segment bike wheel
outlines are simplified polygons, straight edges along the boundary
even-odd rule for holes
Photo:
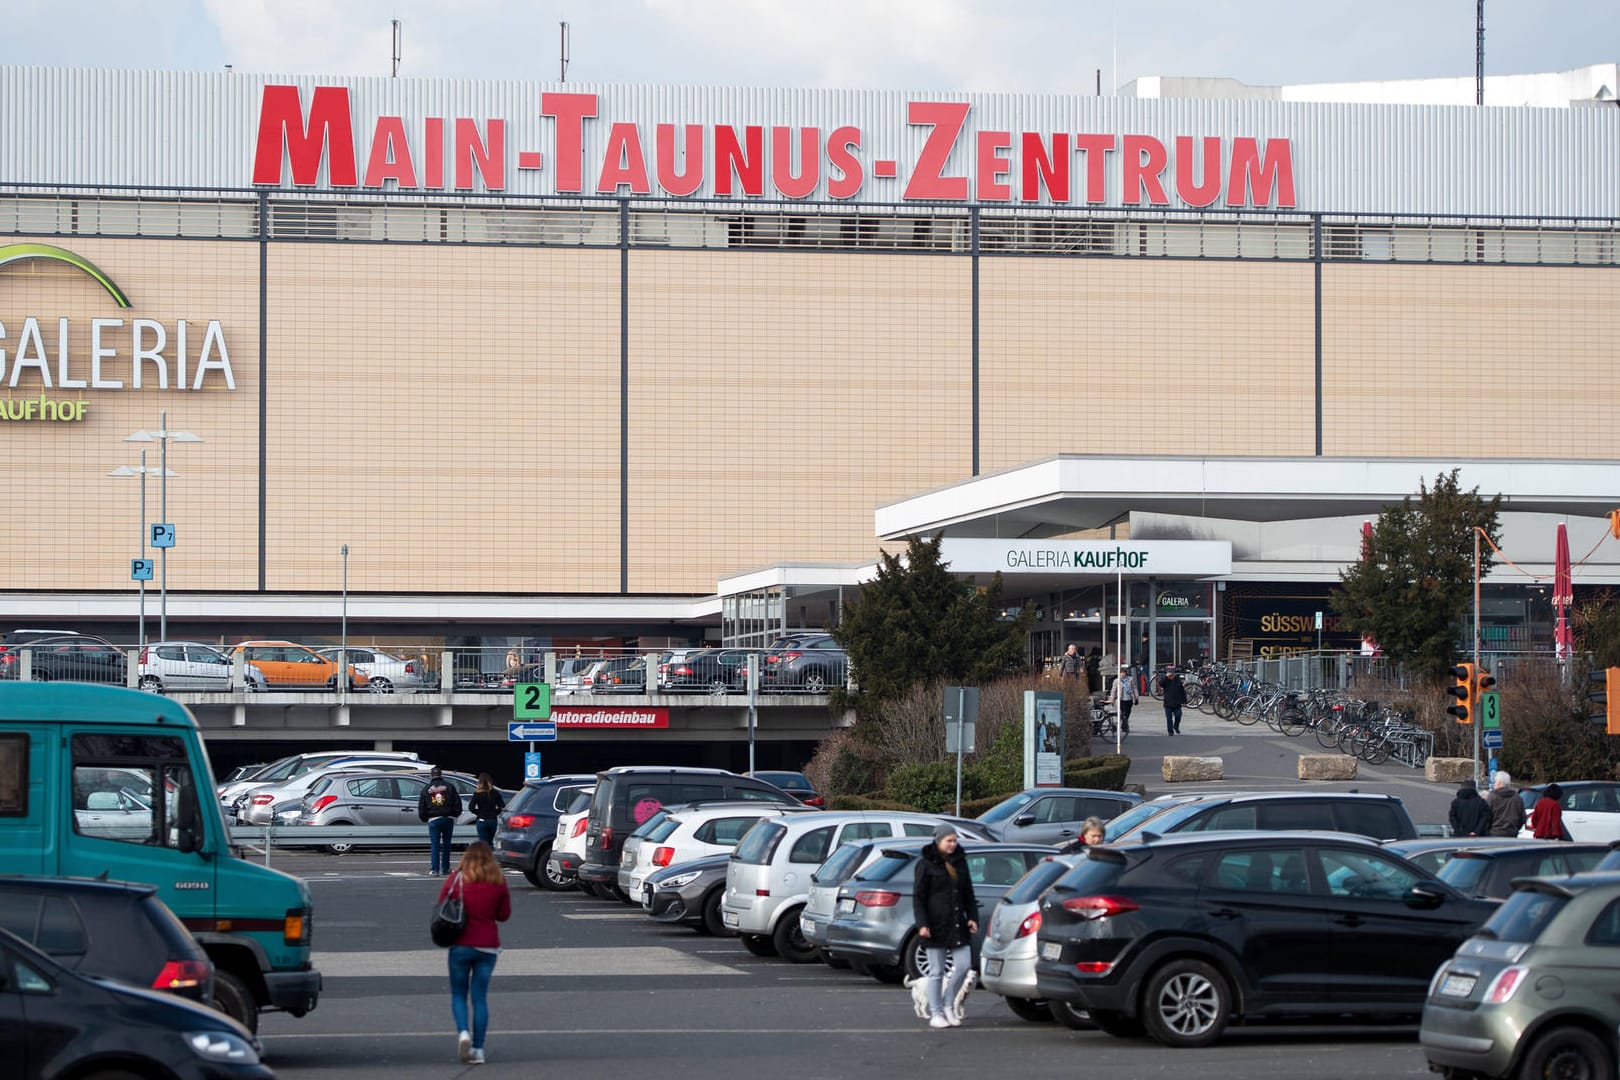
[[[1243,725],[1252,725],[1260,719],[1259,702],[1251,696],[1242,696],[1232,703],[1233,714],[1232,719]]]
[[[1324,721],[1315,727],[1314,734],[1318,745],[1325,749],[1336,749],[1338,744],[1338,725],[1330,719]]]
[[[1277,726],[1286,737],[1297,737],[1303,735],[1308,725],[1304,714],[1296,709],[1285,709],[1279,714]]]

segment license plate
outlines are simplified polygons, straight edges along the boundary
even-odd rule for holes
[[[801,926],[801,931],[807,934],[815,932],[816,920],[801,916],[800,920]]]
[[[1041,957],[1045,960],[1057,960],[1061,957],[1062,947],[1060,943],[1054,942],[1046,942],[1041,947]]]
[[[722,910],[722,921],[725,926],[729,928],[736,928],[740,922],[740,917],[736,912]]]
[[[644,909],[650,910],[653,902],[653,891],[651,885],[643,885],[641,895],[641,903]]]
[[[843,914],[853,914],[856,908],[856,903],[854,899],[840,899],[838,906],[838,911]]]
[[[1003,965],[1003,961],[997,957],[993,959],[986,959],[984,962],[984,975],[991,977],[1000,976]]]
[[[1449,974],[1443,981],[1439,991],[1441,996],[1465,998],[1471,994],[1477,982],[1477,977],[1472,975]]]

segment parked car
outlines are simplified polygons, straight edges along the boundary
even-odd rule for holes
[[[1438,875],[1440,870],[1459,852],[1464,850],[1522,846],[1525,842],[1516,837],[1471,837],[1450,836],[1446,837],[1421,837],[1411,840],[1390,841],[1383,844],[1385,849],[1406,859],[1432,875]]]
[[[1175,807],[1209,798],[1230,796],[1232,792],[1185,792],[1159,796],[1151,800],[1138,803],[1105,822],[1105,842],[1111,842],[1132,831],[1142,824]],[[1073,848],[1084,845],[1068,845]]]
[[[1357,834],[1377,840],[1415,839],[1418,831],[1401,801],[1395,796],[1373,793],[1310,791],[1306,792],[1259,792],[1215,795],[1174,806],[1117,836],[1120,841],[1140,838],[1150,832],[1158,835],[1204,831],[1233,831],[1328,830]]]
[[[1042,858],[1006,893],[987,915],[979,963],[984,989],[1002,996],[1015,1016],[1033,1023],[1061,1019],[1067,1027],[1092,1027],[1082,1011],[1060,1001],[1055,1006],[1040,996],[1036,978],[1037,934],[1041,925],[1040,899],[1048,889],[1083,857],[1083,853],[1049,855]]]
[[[762,819],[807,810],[801,806],[768,804],[754,800],[739,802],[703,803],[669,810],[654,828],[642,833],[639,845],[627,840],[622,853],[618,884],[621,892],[639,902],[643,899],[642,890],[645,880],[656,870],[715,854],[729,854],[753,825]]]
[[[894,842],[882,847],[880,857],[839,887],[837,912],[826,933],[828,956],[848,961],[880,980],[897,982],[903,977],[922,978],[929,974],[927,942],[918,936],[912,901],[915,869],[924,849],[933,843],[932,838]],[[1049,845],[972,843],[963,846],[969,875],[982,912],[971,941],[975,968],[992,906],[1042,858],[1055,852]]]
[[[1138,794],[1116,791],[1075,788],[1033,788],[1010,797],[979,816],[978,820],[1000,841],[1059,846],[1079,839],[1082,825],[1088,819],[1094,817],[1107,821],[1142,801]]]
[[[21,657],[24,648],[31,653],[31,678],[35,681],[76,681],[122,686],[126,684],[128,662],[124,653],[105,639],[77,633],[46,635],[29,634],[0,651],[0,679],[19,679],[21,675]]]
[[[390,765],[384,767],[348,768],[340,765],[325,775],[317,774],[293,809],[281,809],[286,803],[279,802],[271,809],[278,821],[296,813],[293,823],[310,826],[327,825],[414,825],[418,823],[419,799],[430,778],[429,774],[420,770],[402,771]],[[459,825],[472,825],[476,819],[465,803],[477,788],[477,778],[465,773],[445,771],[442,776],[462,796],[464,809],[455,822]],[[345,854],[361,843],[356,841],[337,841],[323,848],[330,854]],[[515,793],[497,789],[505,800]]]
[[[363,678],[365,690],[372,693],[414,692],[423,689],[425,684],[418,661],[403,658],[369,647],[347,646],[347,659],[353,671]],[[316,651],[336,666],[343,646],[322,648]]]
[[[669,690],[669,673],[672,666],[682,663],[689,657],[704,650],[697,647],[688,647],[669,650],[659,656],[657,668],[658,672],[657,680],[659,692],[663,692]]]
[[[240,824],[263,825],[274,823],[291,823],[299,814],[303,796],[321,780],[335,773],[363,771],[410,773],[421,769],[421,763],[394,759],[361,757],[350,759],[337,759],[318,768],[298,774],[277,784],[258,787],[239,796],[234,806],[236,819]]]
[[[722,909],[724,926],[739,933],[746,948],[756,956],[778,955],[797,964],[818,959],[820,950],[804,938],[799,918],[808,897],[810,875],[844,844],[876,838],[929,837],[944,818],[918,813],[816,811],[757,823],[733,852]],[[958,826],[964,840],[992,840],[982,826],[971,823]]]
[[[151,643],[140,650],[137,659],[137,678],[139,688],[154,692],[227,692],[233,689],[233,661],[217,648],[199,642],[167,641]],[[243,670],[244,687],[250,691],[264,691],[267,687],[263,672],[254,664],[246,663]]]
[[[70,970],[174,994],[208,1006],[213,1000],[214,969],[208,955],[169,908],[158,898],[156,886],[94,879],[29,876],[0,876],[0,927],[48,954]]]
[[[833,687],[846,685],[848,668],[847,652],[828,633],[808,633],[781,638],[772,644],[761,659],[760,692],[825,694]]]
[[[1036,985],[1041,997],[1085,1010],[1091,1022],[1112,1036],[1148,1035],[1168,1047],[1200,1047],[1215,1042],[1230,1024],[1279,1016],[1346,1017],[1371,1022],[1418,1014],[1429,978],[1445,959],[1492,914],[1495,903],[1468,898],[1370,840],[1335,832],[1188,833],[1094,847],[1050,888],[1041,902]]]
[[[588,692],[588,687],[583,678],[589,670],[601,661],[601,657],[568,657],[557,659],[552,690],[553,699],[564,696]],[[543,677],[543,665],[540,669]]]
[[[1447,1078],[1569,1077],[1602,1078],[1614,1076],[1619,1055],[1620,997],[1616,993],[1616,972],[1620,970],[1620,873],[1603,872],[1553,879],[1523,879],[1478,934],[1464,941],[1430,981],[1418,1039],[1432,1069]]]
[[[22,1080],[88,1076],[161,1076],[171,1080],[275,1080],[272,1072],[260,1063],[258,1041],[248,1030],[221,1012],[178,998],[76,973],[8,931],[0,931],[0,1034],[9,1076]],[[116,1061],[117,1071],[103,1068]]]
[[[219,784],[216,789],[220,803],[228,818],[232,816],[236,801],[240,795],[259,787],[266,787],[339,759],[369,758],[421,762],[415,752],[343,749],[290,755],[265,765],[249,776],[228,780]]]
[[[1437,877],[1465,895],[1500,900],[1511,895],[1514,879],[1529,877],[1560,877],[1594,869],[1608,852],[1607,845],[1564,843],[1530,840],[1511,845],[1497,845],[1459,850],[1437,873]]]
[[[625,837],[664,806],[742,799],[797,806],[792,796],[762,781],[723,770],[679,767],[620,767],[599,773],[588,819],[586,854],[577,871],[578,881],[612,893],[617,891],[617,872]]]
[[[590,690],[594,694],[646,694],[647,676],[646,659],[641,656],[621,656],[604,661],[591,672]]]
[[[556,839],[559,816],[569,810],[581,794],[594,789],[595,777],[589,774],[572,774],[529,780],[509,799],[500,817],[492,846],[497,860],[503,867],[520,870],[533,886],[561,890],[572,886],[572,876],[552,878],[549,868],[549,855]]]
[[[338,690],[340,665],[335,661],[305,646],[286,641],[248,641],[236,644],[232,650],[233,656],[239,655],[261,671],[270,690]],[[351,667],[348,671],[349,689],[360,689],[366,685],[366,678]]]
[[[1601,871],[1620,871],[1620,841],[1611,841],[1608,852],[1595,869]]]
[[[690,692],[706,692],[714,694],[729,694],[747,692],[749,652],[738,649],[709,649],[694,653],[679,662],[671,662],[666,690],[671,693]]]
[[[817,808],[822,808],[825,801],[805,774],[801,772],[768,770],[748,772],[744,774],[763,780],[790,794],[806,805]]]
[[[594,784],[575,795],[565,811],[557,818],[556,835],[547,857],[544,881],[549,889],[583,888],[578,879],[578,868],[584,859],[589,812],[594,790]]]
[[[829,955],[826,951],[828,928],[837,914],[839,887],[880,856],[883,847],[894,842],[892,838],[882,837],[845,844],[839,847],[811,874],[804,907],[799,918],[800,931],[808,943],[820,950],[822,959],[834,967],[850,967],[849,962]]]
[[[1620,781],[1588,781],[1559,782],[1562,794],[1559,801],[1563,809],[1562,820],[1567,839],[1579,842],[1606,843],[1620,839]],[[1543,794],[1546,784],[1520,789],[1520,796],[1528,813]],[[1527,822],[1520,835],[1527,839],[1534,838]]]
[[[723,925],[720,909],[730,857],[728,853],[693,860],[656,871],[646,880],[641,899],[643,909],[656,921],[690,926],[704,933],[716,936],[728,936],[733,933]]]

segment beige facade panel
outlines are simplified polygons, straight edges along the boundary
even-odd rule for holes
[[[1620,434],[1612,421],[1612,404],[1620,398],[1620,369],[1616,363],[1616,342],[1620,340],[1620,308],[1615,271],[1602,269],[1417,266],[1328,266],[1323,269],[1324,453],[1461,457],[1602,459],[1620,457]]]
[[[967,259],[886,255],[632,251],[630,258],[629,584],[631,592],[705,592],[724,574],[783,560],[856,561],[875,557],[872,514],[878,504],[957,480],[971,472],[970,266]]]
[[[990,472],[1056,453],[1219,454],[1309,454],[1314,452],[1314,366],[1312,268],[1303,264],[1103,259],[996,258],[981,262],[981,469]]]
[[[142,447],[147,447],[147,522],[160,521],[160,444],[125,442],[136,430],[158,430],[164,409],[170,431],[190,431],[206,441],[169,444],[166,513],[179,538],[167,562],[170,590],[241,590],[256,586],[258,407],[258,249],[250,243],[10,236],[0,246],[39,244],[68,250],[97,266],[130,302],[126,309],[85,271],[59,261],[31,257],[0,266],[0,323],[4,328],[0,391],[5,449],[0,468],[8,506],[0,522],[7,588],[36,590],[131,590],[130,559],[143,555],[139,476],[108,477],[118,466],[138,466]],[[228,390],[221,371],[205,370],[201,389],[181,389],[180,321],[185,321],[185,385],[195,385],[197,361],[206,343],[213,364],[227,356],[236,390]],[[96,382],[92,352],[99,319],[100,381],[122,386],[63,386],[62,382]],[[139,332],[143,348],[161,358],[140,363],[141,388],[135,388],[134,337]],[[39,419],[42,397],[58,417],[67,402],[77,420]],[[158,580],[149,589],[150,635],[157,636]],[[60,348],[61,319],[67,319],[66,350]],[[34,363],[43,350],[48,372]],[[207,334],[210,321],[218,322],[218,336]]]
[[[619,587],[618,503],[619,391],[619,272],[617,252],[282,243],[270,250],[268,300],[268,582],[270,590],[335,589],[340,581],[340,544],[348,544],[350,590],[446,592],[605,592]]]

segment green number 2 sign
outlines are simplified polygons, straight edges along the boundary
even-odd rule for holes
[[[519,683],[514,686],[514,719],[546,720],[551,716],[550,686],[546,683]]]

